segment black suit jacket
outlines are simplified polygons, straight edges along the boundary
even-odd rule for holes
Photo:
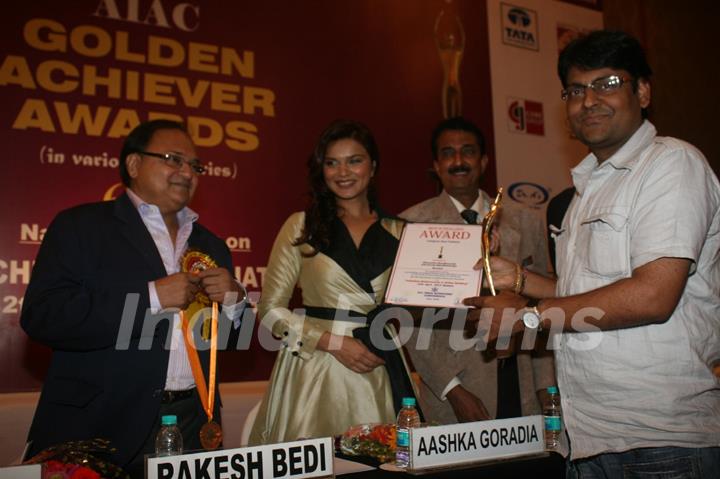
[[[51,362],[29,434],[32,455],[51,445],[76,439],[108,438],[119,451],[111,460],[124,466],[139,450],[149,434],[158,413],[168,365],[170,340],[168,329],[172,315],[144,320],[149,307],[148,282],[159,279],[167,275],[157,249],[138,212],[126,194],[113,201],[82,205],[59,213],[49,226],[39,251],[24,301],[20,323],[29,336],[53,349]],[[219,264],[232,272],[231,254],[223,241],[195,222],[188,244],[210,255]],[[209,352],[200,349],[200,358],[207,375]],[[219,401],[216,401],[215,417],[220,419]]]

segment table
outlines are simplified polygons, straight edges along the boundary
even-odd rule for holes
[[[463,469],[456,468],[426,473],[405,473],[384,471],[380,469],[344,475],[343,478],[358,479],[392,478],[397,479],[409,479],[413,478],[424,479],[466,479],[513,479],[526,478],[565,479],[565,460],[560,454],[551,453],[545,457],[521,458],[488,464],[475,464]],[[358,458],[342,455],[344,459],[354,460]],[[360,460],[359,462],[369,463],[366,461]]]

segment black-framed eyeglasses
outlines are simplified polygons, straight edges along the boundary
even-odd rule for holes
[[[171,153],[159,153],[143,151],[138,151],[137,154],[159,158],[165,162],[168,165],[178,169],[182,168],[183,164],[187,163],[195,174],[202,174],[206,169],[199,158],[188,159],[179,154]]]
[[[589,88],[593,90],[596,94],[602,96],[611,94],[617,91],[625,83],[626,83],[632,80],[626,77],[621,77],[617,75],[610,75],[610,76],[599,78],[585,85],[579,84],[572,84],[561,91],[561,99],[564,101],[579,99],[584,98],[586,93],[586,89]]]

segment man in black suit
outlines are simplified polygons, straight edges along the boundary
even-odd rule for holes
[[[138,125],[125,140],[120,157],[120,172],[127,191],[115,201],[81,205],[59,213],[48,228],[37,257],[23,307],[21,324],[30,337],[52,348],[52,360],[29,434],[30,456],[47,447],[70,440],[107,438],[118,451],[110,458],[136,477],[143,477],[144,454],[153,453],[154,438],[162,415],[177,414],[186,450],[200,449],[199,429],[208,420],[201,404],[182,337],[178,311],[187,307],[200,291],[224,306],[221,321],[238,317],[245,299],[244,288],[232,278],[231,254],[223,241],[196,222],[198,215],[188,208],[204,168],[196,156],[194,145],[183,125],[165,120],[156,120]],[[189,247],[209,255],[220,267],[206,269],[198,275],[180,271],[180,259]],[[207,379],[209,358],[208,348],[198,348],[201,362]],[[219,399],[213,411],[216,422],[220,420]]]

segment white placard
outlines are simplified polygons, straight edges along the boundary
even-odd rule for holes
[[[474,270],[473,267],[482,254],[482,225],[410,223],[404,228],[385,298],[385,303],[401,305],[444,308],[465,308],[461,301],[465,298],[479,295],[482,282],[482,270]]]
[[[41,479],[42,475],[42,467],[39,463],[34,465],[24,465],[0,468],[0,479]]]
[[[416,470],[474,462],[542,453],[545,449],[544,440],[543,418],[539,415],[524,417],[410,429],[411,463],[409,469]]]
[[[146,479],[192,479],[196,478],[215,479],[229,479],[233,477],[241,477],[245,479],[264,478],[291,478],[296,479],[332,476],[334,454],[333,439],[328,437],[268,445],[161,457],[148,457],[146,465]]]

